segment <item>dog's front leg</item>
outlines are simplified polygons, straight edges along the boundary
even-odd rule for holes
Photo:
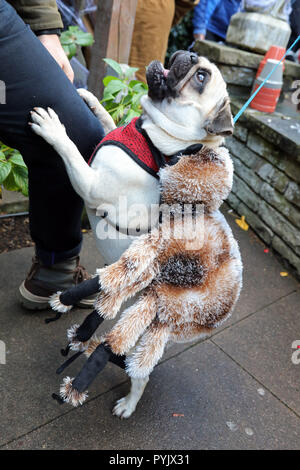
[[[53,147],[62,158],[65,164],[68,175],[75,190],[85,201],[91,208],[95,203],[95,198],[93,193],[99,185],[97,184],[98,176],[97,171],[88,166],[76,146],[67,135],[65,128],[54,111],[48,107],[48,112],[42,108],[35,108],[31,113],[32,120],[31,127],[34,132],[44,138]]]
[[[100,103],[96,96],[95,96],[90,92],[85,89],[81,88],[76,90],[81,97],[87,104],[98,119],[102,125],[106,134],[116,128],[116,126],[111,116]]]
[[[149,376],[142,378],[131,378],[131,388],[130,393],[126,396],[122,398],[117,401],[113,410],[113,414],[121,418],[129,418],[135,410],[137,405],[143,394],[145,388],[149,380]]]

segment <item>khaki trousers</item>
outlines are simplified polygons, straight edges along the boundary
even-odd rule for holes
[[[130,66],[140,68],[136,75],[139,80],[146,81],[145,76],[146,66],[153,60],[158,60],[164,64],[168,43],[168,39],[171,27],[180,20],[182,16],[197,4],[199,0],[166,0],[138,0],[134,29],[129,62]]]

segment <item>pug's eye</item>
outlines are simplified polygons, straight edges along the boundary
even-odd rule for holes
[[[205,74],[201,71],[198,71],[196,75],[197,76],[197,80],[201,83],[203,83],[205,78]]]

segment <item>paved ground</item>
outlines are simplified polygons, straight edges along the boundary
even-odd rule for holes
[[[6,449],[300,449],[300,366],[292,363],[292,342],[300,339],[300,304],[299,285],[291,276],[281,277],[280,272],[285,270],[270,253],[264,253],[264,246],[250,231],[244,232],[235,224],[233,216],[228,214],[241,248],[245,268],[243,292],[231,321],[207,340],[194,344],[171,346],[152,375],[150,382],[134,416],[122,421],[110,415],[113,402],[128,392],[129,383],[124,372],[113,365],[108,366],[93,385],[88,402],[77,410],[66,405],[61,406],[51,399],[51,393],[58,390],[60,379],[55,374],[55,370],[62,361],[59,350],[65,343],[65,331],[69,325],[81,321],[85,314],[81,309],[73,312],[58,322],[47,325],[43,321],[50,313],[28,314],[20,308],[16,296],[17,287],[23,278],[31,259],[33,249],[27,248],[0,255],[0,339],[7,344],[7,364],[0,366],[0,448]],[[91,270],[101,263],[99,255],[95,256],[94,243],[90,235],[86,235],[83,253],[85,264]],[[70,368],[69,375],[75,374],[81,364],[76,363]],[[176,418],[173,413],[185,415]]]

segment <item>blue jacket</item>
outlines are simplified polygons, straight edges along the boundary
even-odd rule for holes
[[[208,30],[220,36],[225,39],[228,26],[232,15],[239,11],[241,4],[241,0],[200,0],[200,3],[195,7],[193,20],[194,34],[204,33]]]
[[[210,17],[220,0],[200,0],[200,3],[194,8],[193,21],[193,34],[205,34],[207,29],[207,24]]]

